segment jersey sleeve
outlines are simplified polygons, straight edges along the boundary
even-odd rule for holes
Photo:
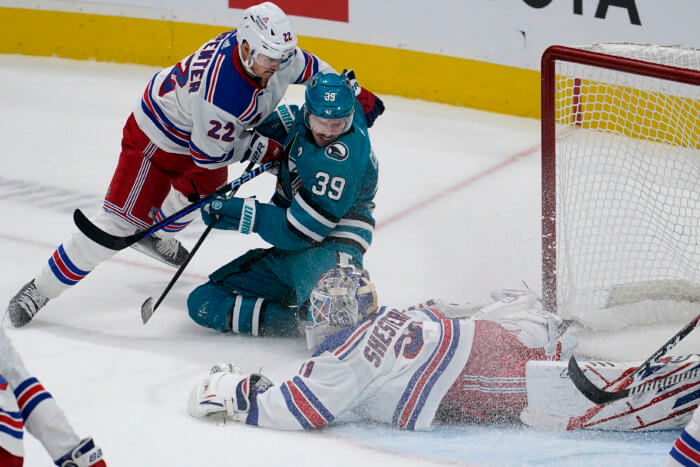
[[[39,440],[52,458],[57,459],[79,443],[80,439],[51,395],[36,377],[31,376],[25,367],[19,354],[12,344],[2,328],[0,326],[0,373],[13,389],[19,411],[18,418],[23,419],[24,425],[31,434]]]
[[[257,132],[280,143],[284,142],[288,134],[291,130],[294,124],[299,107],[295,105],[288,105],[284,104],[277,107],[273,113],[269,115],[266,119],[255,128]]]
[[[297,376],[254,396],[245,422],[250,425],[283,430],[295,430],[319,428],[328,424],[355,402],[361,388],[351,368],[329,352],[303,363]]]
[[[337,73],[332,67],[318,57],[311,53],[298,47],[297,48],[297,52],[292,62],[289,66],[291,74],[293,80],[292,84],[306,84],[313,76],[319,72],[327,73],[329,72],[333,72]]]

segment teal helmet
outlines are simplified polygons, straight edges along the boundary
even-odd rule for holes
[[[316,130],[314,122],[325,121],[336,121],[333,132],[338,133],[346,133],[352,124],[355,104],[355,94],[349,80],[345,74],[325,73],[320,72],[312,78],[305,91],[304,118],[306,126],[312,130]]]

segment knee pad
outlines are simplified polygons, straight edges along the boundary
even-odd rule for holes
[[[231,331],[231,313],[236,295],[222,289],[211,281],[198,287],[188,295],[187,305],[190,318],[199,325],[217,330],[223,332]]]

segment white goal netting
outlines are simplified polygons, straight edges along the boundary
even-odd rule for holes
[[[678,320],[690,318],[700,310],[700,138],[700,85],[683,83],[670,73],[663,79],[637,74],[632,66],[620,71],[604,65],[587,65],[557,59],[555,69],[556,172],[556,288],[557,310],[564,318],[574,318],[587,324],[604,320],[623,323],[629,321],[629,303],[637,303],[636,313],[661,315],[670,310],[667,301],[681,301],[685,304],[676,311]],[[585,50],[693,70],[700,76],[700,50],[687,47],[616,43],[579,47]]]

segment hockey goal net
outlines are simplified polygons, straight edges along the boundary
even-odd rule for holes
[[[542,174],[543,296],[546,307],[566,319],[575,319],[586,324],[608,320],[623,324],[637,318],[620,315],[620,309],[634,302],[638,313],[665,314],[664,300],[681,303],[688,308],[681,319],[698,312],[700,304],[700,49],[681,46],[661,46],[625,43],[607,43],[575,48],[552,46],[542,55]],[[614,316],[604,311],[615,307]],[[647,301],[647,310],[638,305]]]

